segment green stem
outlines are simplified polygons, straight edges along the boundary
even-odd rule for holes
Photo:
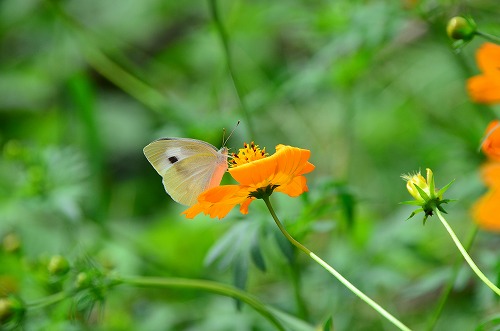
[[[215,282],[203,280],[172,278],[144,277],[118,277],[114,280],[118,283],[122,283],[134,286],[142,287],[163,288],[183,288],[200,289],[238,299],[252,307],[263,316],[269,320],[279,330],[285,331],[285,329],[278,319],[273,315],[267,307],[255,298],[240,290],[233,287]]]
[[[64,292],[59,292],[44,298],[38,300],[27,304],[27,308],[32,309],[39,309],[59,302],[62,301],[70,296],[70,293],[63,291]]]
[[[268,195],[264,195],[262,198],[264,201],[274,220],[280,230],[291,243],[310,257],[340,281],[345,286],[362,300],[401,330],[408,331],[412,331],[410,329],[366,295],[358,289],[338,272],[332,267],[320,258],[310,250],[292,237],[286,230],[279,220],[279,219],[273,209]]]
[[[500,45],[500,38],[496,36],[486,33],[480,31],[476,31],[476,35],[478,35],[489,41],[497,44]]]
[[[457,247],[471,268],[482,281],[491,289],[498,295],[500,296],[500,289],[491,282],[481,271],[470,257],[465,249],[462,245],[458,238],[442,215],[440,211],[436,208],[434,210],[436,214],[450,235],[454,242]]]
[[[452,274],[441,294],[437,305],[435,311],[428,324],[426,330],[431,331],[433,330],[441,314],[447,300],[450,294],[453,289],[454,285],[463,262],[462,260],[458,255],[453,267]],[[469,236],[466,243],[465,248],[468,252],[469,251],[473,243],[477,233],[479,227],[474,226],[473,230]]]
[[[254,132],[252,123],[249,111],[244,100],[244,96],[243,89],[240,83],[235,74],[232,58],[231,49],[229,43],[229,37],[227,32],[221,20],[219,15],[218,8],[216,0],[209,0],[210,9],[211,15],[222,43],[226,61],[226,63],[241,109],[246,121],[246,125],[249,131],[250,137],[254,137]]]
[[[178,112],[172,111],[171,101],[162,93],[128,71],[114,61],[102,51],[98,39],[89,33],[87,29],[71,16],[67,14],[61,6],[58,1],[50,0],[45,0],[45,2],[58,16],[74,34],[73,36],[78,42],[81,47],[81,52],[89,65],[101,75],[144,105],[150,109],[160,114],[168,113],[168,117],[180,121],[180,116]]]

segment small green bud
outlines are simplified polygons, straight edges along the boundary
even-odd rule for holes
[[[15,313],[14,312],[11,301],[7,298],[0,298],[0,326],[9,321],[13,315]]]
[[[5,158],[10,159],[17,159],[21,157],[23,153],[23,147],[19,141],[14,140],[10,140],[5,144],[3,152]]]
[[[47,267],[49,273],[53,275],[62,275],[66,274],[69,270],[70,268],[69,263],[65,257],[58,255],[54,255],[50,260]]]
[[[477,31],[477,26],[472,18],[467,18],[458,16],[450,19],[447,25],[447,34],[451,39],[455,40],[459,40],[468,41],[472,40],[475,35]]]
[[[81,272],[77,275],[75,283],[76,288],[81,289],[88,287],[90,283],[90,278],[86,272]]]
[[[10,330],[11,328],[20,324],[25,314],[26,310],[24,303],[20,299],[13,296],[6,297],[0,298],[0,330],[4,330],[3,326],[11,326],[6,328]]]
[[[21,244],[20,238],[14,233],[10,233],[6,235],[5,235],[2,241],[2,246],[5,252],[12,253],[13,253],[17,252],[20,248]]]

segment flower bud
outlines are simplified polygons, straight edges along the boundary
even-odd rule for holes
[[[11,301],[7,298],[0,298],[0,326],[5,323],[13,316],[14,312]]]
[[[2,246],[5,252],[12,253],[13,253],[17,252],[20,248],[21,244],[20,238],[14,233],[10,233],[6,235],[5,235],[2,241]]]
[[[80,272],[77,276],[75,282],[75,286],[77,289],[81,289],[85,288],[89,286],[91,281],[89,275],[85,272]]]
[[[447,203],[452,200],[447,199],[443,199],[444,192],[449,188],[453,181],[448,184],[440,190],[435,189],[434,176],[432,170],[428,168],[426,170],[427,174],[427,178],[424,178],[420,173],[404,175],[402,177],[406,182],[406,186],[408,191],[415,200],[402,202],[404,203],[421,207],[410,214],[410,219],[416,214],[423,211],[425,213],[424,220],[424,224],[428,217],[433,215],[434,210],[437,209],[445,213],[446,212],[441,205]]]
[[[477,29],[476,24],[472,18],[467,18],[458,16],[450,19],[447,25],[447,34],[451,39],[455,40],[459,40],[468,41],[472,40],[476,33]]]
[[[56,255],[51,258],[47,267],[48,270],[50,274],[55,275],[63,275],[67,273],[69,271],[70,267],[68,262],[67,259],[62,256],[58,255]]]
[[[25,314],[26,309],[24,303],[20,299],[13,296],[6,297],[0,298],[0,330],[4,330],[3,326],[11,326],[6,329],[11,329],[10,327],[18,326],[21,322]]]
[[[407,182],[406,186],[408,191],[416,200],[421,201],[425,201],[424,197],[422,197],[417,188],[417,186],[424,191],[427,195],[431,194],[428,183],[424,177],[423,177],[420,173],[420,172],[413,175],[408,175],[404,178]]]

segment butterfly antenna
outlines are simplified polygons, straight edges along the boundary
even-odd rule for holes
[[[226,146],[226,144],[228,141],[230,137],[231,137],[235,130],[238,126],[240,124],[240,120],[238,120],[237,123],[230,133],[226,139],[224,139],[225,133],[226,131],[224,127],[223,132],[223,142],[222,146]]]

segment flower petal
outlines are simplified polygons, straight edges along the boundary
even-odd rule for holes
[[[500,232],[500,203],[498,203],[500,200],[500,191],[496,190],[491,190],[481,197],[472,208],[472,215],[476,223],[482,228],[486,230]]]
[[[481,171],[481,176],[483,181],[488,188],[496,188],[500,189],[500,163],[494,162],[489,162],[482,166]]]
[[[255,198],[248,198],[241,204],[240,208],[240,212],[245,215],[248,214],[248,209],[251,202],[255,200]]]
[[[474,102],[481,103],[491,104],[500,102],[500,76],[496,77],[484,74],[485,75],[480,75],[469,78],[467,82],[467,89],[470,97]]]
[[[188,218],[193,218],[197,215],[202,212],[206,215],[208,215],[212,218],[216,217],[220,219],[226,216],[233,207],[244,202],[247,198],[249,192],[238,185],[224,185],[226,186],[221,186],[210,189],[202,193],[198,198],[198,202],[186,210],[182,213]]]
[[[488,104],[500,102],[500,46],[490,43],[485,43],[476,51],[476,61],[478,66],[482,72],[482,75],[475,76],[467,80],[467,89],[472,100],[479,103],[486,103]]]
[[[306,184],[306,178],[303,176],[298,176],[293,178],[293,180],[289,183],[285,185],[278,186],[275,190],[275,191],[284,193],[292,197],[296,197],[303,193],[308,191],[308,188]]]
[[[485,43],[476,51],[476,59],[478,66],[482,72],[486,74],[490,74],[499,77],[500,75],[500,46],[492,43]]]
[[[486,156],[491,159],[496,161],[500,161],[500,120],[493,120],[488,126],[485,131],[485,138],[481,146],[482,150]]]

